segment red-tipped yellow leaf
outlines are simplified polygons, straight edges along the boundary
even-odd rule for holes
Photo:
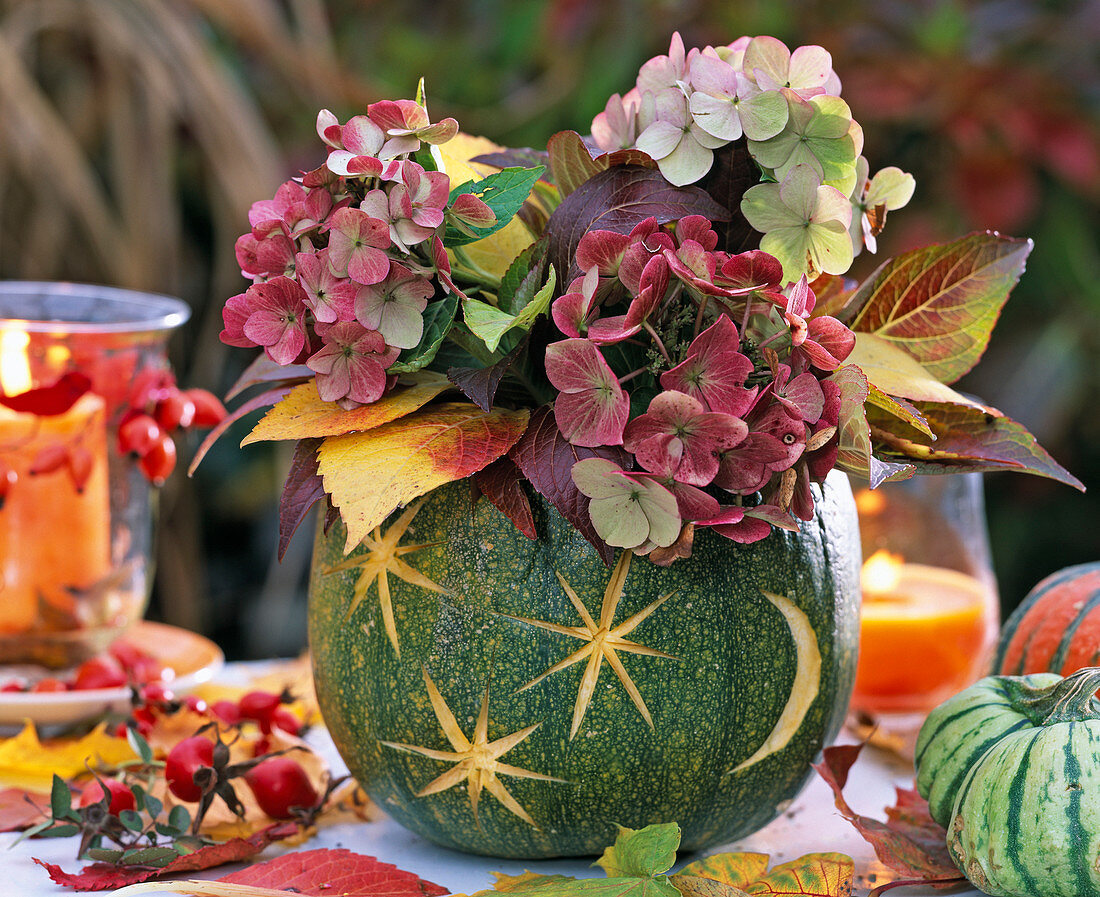
[[[421,408],[452,385],[443,375],[433,372],[421,371],[408,377],[410,385],[400,385],[375,402],[349,410],[342,409],[336,403],[323,401],[318,393],[315,381],[310,381],[295,388],[283,399],[271,408],[242,442],[242,446],[259,441],[280,440],[295,440],[314,437],[336,436],[369,430],[407,415]]]
[[[487,413],[469,403],[447,403],[416,412],[361,433],[327,437],[318,451],[318,469],[333,503],[338,508],[349,533],[345,551],[350,551],[395,509],[441,485],[474,474],[506,453],[518,440],[528,424],[529,412],[525,409],[512,411],[496,410]]]
[[[767,875],[749,885],[745,890],[750,895],[781,895],[785,897],[844,897],[852,892],[853,860],[849,856],[839,853],[816,853],[807,855],[772,868]]]

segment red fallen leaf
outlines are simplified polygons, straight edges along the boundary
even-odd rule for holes
[[[0,403],[14,411],[42,416],[56,416],[66,412],[91,388],[91,380],[86,374],[73,371],[63,375],[50,386],[33,389],[15,396],[6,396],[0,393]]]
[[[538,539],[529,499],[521,486],[522,474],[514,462],[505,456],[473,475],[474,485],[496,507],[515,524],[524,535],[533,540]]]
[[[879,860],[907,879],[941,888],[966,883],[951,858],[946,846],[946,831],[929,816],[926,803],[913,790],[897,789],[898,806],[887,809],[887,823],[852,811],[841,792],[847,782],[849,771],[863,748],[863,744],[827,747],[823,753],[823,761],[813,766],[834,792],[836,807],[873,847]]]
[[[285,855],[254,865],[220,878],[221,882],[285,890],[315,897],[338,894],[342,897],[436,897],[449,893],[447,889],[375,858],[343,849],[315,849]]]
[[[46,808],[49,803],[49,795],[26,791],[16,788],[0,790],[0,832],[17,831],[28,827],[46,818]]]
[[[120,866],[100,861],[86,866],[78,874],[66,873],[59,866],[34,858],[34,862],[47,870],[52,881],[59,885],[77,890],[92,891],[112,890],[156,878],[168,877],[182,873],[198,871],[249,859],[259,853],[272,843],[298,833],[298,825],[291,823],[280,823],[261,830],[246,839],[234,838],[225,842],[203,847],[193,853],[182,856],[162,867]]]

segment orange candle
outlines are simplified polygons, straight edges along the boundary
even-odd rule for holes
[[[925,712],[982,676],[997,634],[997,608],[991,590],[976,578],[954,570],[903,561],[884,552],[876,552],[864,565],[860,652],[852,707],[872,713],[900,713]]]
[[[11,635],[38,629],[77,628],[81,625],[74,594],[104,581],[111,571],[106,405],[100,396],[87,392],[64,414],[46,416],[18,413],[0,406],[0,461],[16,475],[0,508],[0,634]],[[9,396],[31,387],[24,354],[8,333],[0,346],[0,384]]]

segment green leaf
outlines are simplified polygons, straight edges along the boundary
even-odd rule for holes
[[[65,824],[52,826],[38,833],[38,837],[45,838],[53,838],[70,837],[76,834],[80,831],[80,827],[75,824],[67,823]]]
[[[597,863],[609,877],[624,876],[651,876],[665,872],[674,864],[681,837],[680,827],[675,823],[652,825],[638,831],[620,826],[614,845],[606,849]]]
[[[924,247],[886,262],[860,286],[848,307],[850,329],[876,335],[920,362],[936,380],[950,384],[974,367],[986,348],[989,337],[1007,297],[1023,272],[1033,242],[986,232],[972,234],[955,242]]]
[[[51,785],[51,812],[54,819],[66,818],[71,812],[71,792],[66,782],[59,776],[54,773]]]
[[[548,240],[543,238],[524,249],[510,265],[502,277],[498,301],[499,307],[514,314],[530,302],[543,280],[549,248]]]
[[[179,831],[183,831],[189,828],[191,821],[191,816],[187,808],[181,805],[177,805],[172,808],[168,817],[168,825]]]
[[[151,794],[146,797],[145,807],[150,817],[155,818],[159,816],[163,810],[163,802]]]
[[[868,402],[902,420],[914,428],[931,437],[933,434],[927,422],[917,409],[910,403],[903,399],[888,395],[876,386],[869,383],[869,389]]]
[[[433,302],[426,307],[423,314],[424,326],[421,338],[416,347],[402,351],[397,361],[388,368],[389,373],[409,373],[422,369],[433,361],[437,353],[453,323],[458,305],[458,296],[452,293],[437,302]]]
[[[124,851],[119,849],[103,848],[89,848],[84,854],[87,858],[102,862],[115,864],[122,858]]]
[[[138,755],[144,764],[151,764],[154,760],[154,754],[152,749],[143,736],[135,729],[131,727],[127,727],[126,732],[126,738],[131,747]]]
[[[179,853],[173,847],[146,847],[128,850],[124,852],[121,858],[117,861],[119,865],[141,865],[159,867],[166,865],[179,857]]]
[[[119,814],[119,819],[122,825],[127,829],[131,831],[138,832],[142,831],[144,827],[144,822],[142,818],[139,814],[132,810],[122,810]],[[153,798],[146,796],[147,803]]]
[[[480,300],[468,299],[463,301],[464,321],[469,330],[482,340],[490,351],[495,352],[504,334],[516,327],[526,331],[532,327],[538,316],[546,312],[549,307],[556,283],[556,272],[551,264],[546,283],[515,315]]]
[[[445,246],[451,247],[464,245],[484,238],[504,228],[526,201],[533,186],[545,169],[544,165],[532,168],[507,168],[489,175],[480,181],[468,181],[452,189],[449,199],[449,205],[461,194],[472,193],[488,205],[497,216],[496,223],[486,228],[471,227],[472,235],[464,233],[449,225],[444,240]]]

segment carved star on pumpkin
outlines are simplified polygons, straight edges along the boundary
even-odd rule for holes
[[[485,690],[472,741],[466,738],[454,715],[425,669],[423,675],[429,698],[443,732],[454,750],[448,751],[386,741],[380,742],[388,747],[456,765],[431,781],[417,792],[417,797],[440,793],[466,781],[471,808],[480,829],[478,811],[480,796],[483,790],[487,791],[512,813],[537,829],[537,824],[500,781],[498,774],[550,782],[565,783],[561,779],[502,763],[500,758],[530,736],[542,723],[537,723],[490,742],[488,736],[489,684]]]
[[[583,622],[582,626],[569,626],[521,617],[510,617],[517,621],[582,640],[584,645],[520,688],[517,693],[533,687],[544,679],[581,661],[588,661],[580,683],[570,731],[570,740],[576,735],[593,696],[603,662],[607,661],[639,712],[650,728],[655,729],[652,717],[636,685],[623,665],[618,653],[629,653],[677,660],[673,655],[636,643],[625,638],[675,592],[666,593],[618,625],[612,626],[621,600],[633,552],[625,550],[620,557],[604,593],[599,623],[594,620],[575,591],[559,572],[555,574]]]
[[[388,575],[392,574],[406,582],[437,593],[447,593],[446,589],[433,581],[404,561],[402,557],[422,549],[440,544],[436,542],[397,546],[424,503],[422,499],[408,506],[383,536],[381,525],[363,539],[361,544],[367,552],[332,566],[325,571],[324,576],[359,567],[361,571],[355,586],[352,601],[345,615],[348,620],[366,597],[371,585],[376,583],[385,628],[396,655],[400,659],[400,650],[392,603]]]

